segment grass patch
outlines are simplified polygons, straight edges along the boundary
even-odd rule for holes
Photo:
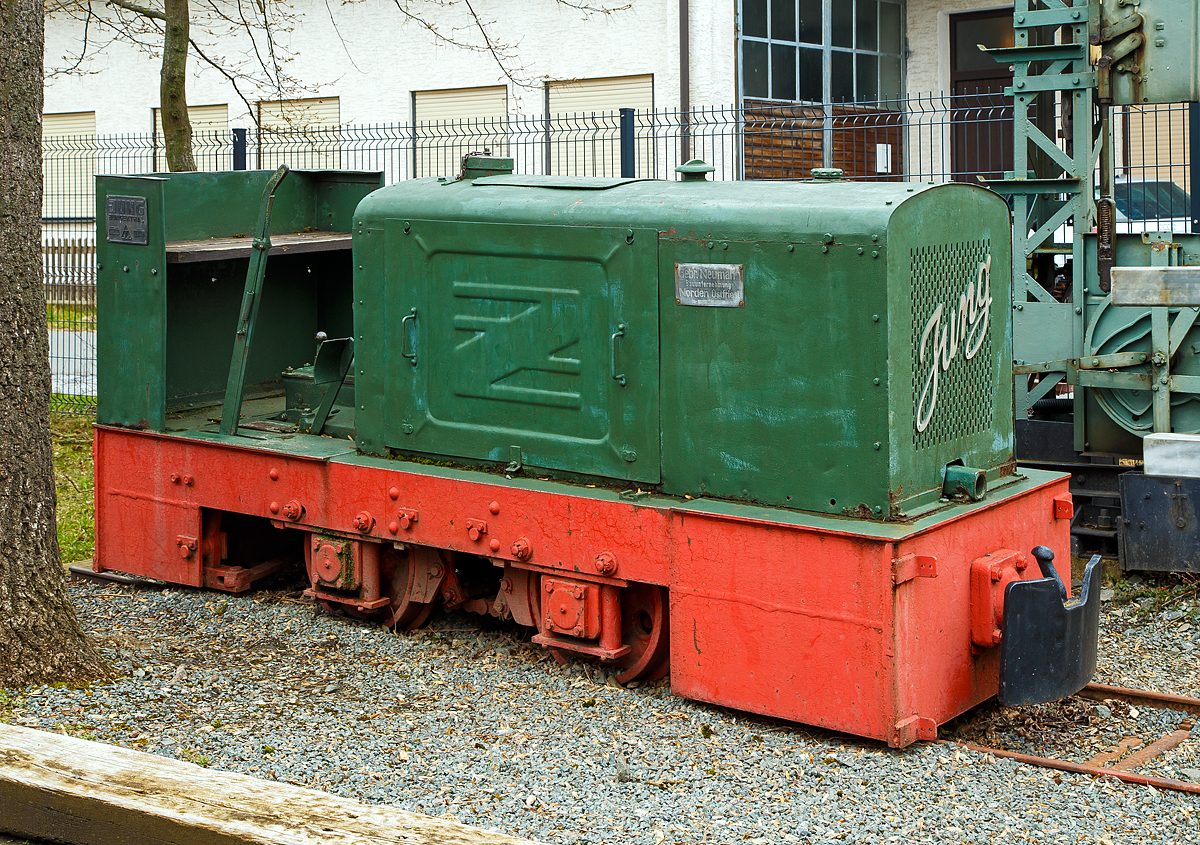
[[[1197,600],[1200,596],[1200,576],[1188,573],[1154,572],[1129,575],[1115,585],[1115,603],[1130,605],[1133,617],[1138,619],[1149,618],[1170,609],[1181,609],[1188,621],[1200,621],[1200,613],[1197,609]]]
[[[92,558],[94,550],[94,507],[93,486],[92,417],[83,415],[54,414],[51,421],[57,497],[58,538],[62,562],[69,563]]]
[[[87,724],[77,723],[61,723],[56,726],[58,730],[70,736],[81,739],[92,741],[96,741],[97,737],[93,726]]]
[[[87,331],[95,329],[96,315],[95,306],[70,304],[47,304],[47,322],[51,329]]]
[[[183,759],[194,764],[204,767],[208,767],[211,763],[210,759],[199,751],[191,748],[180,748],[178,752],[179,756]]]
[[[0,722],[6,722],[11,719],[13,711],[20,702],[20,696],[16,693],[0,688]]]

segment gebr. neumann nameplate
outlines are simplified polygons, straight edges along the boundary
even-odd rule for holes
[[[139,245],[148,245],[147,199],[143,197],[107,195],[105,214],[107,241],[111,243],[119,243]]]
[[[743,264],[716,264],[676,263],[675,287],[677,304],[685,305],[715,307],[738,307],[744,305]]]

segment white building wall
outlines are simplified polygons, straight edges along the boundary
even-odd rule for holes
[[[436,44],[432,35],[417,25],[404,22],[392,2],[377,0],[330,6],[316,0],[295,0],[294,8],[304,16],[296,29],[279,37],[296,56],[286,69],[307,87],[300,95],[338,96],[343,124],[404,123],[411,121],[411,91],[508,84],[512,113],[540,114],[544,107],[544,81],[653,73],[655,107],[675,109],[679,106],[678,0],[633,0],[628,10],[588,15],[552,0],[530,0],[517,4],[500,0],[476,0],[473,5],[482,19],[497,21],[492,31],[497,41],[517,45],[519,86],[506,79],[490,55]],[[159,94],[159,58],[116,42],[85,65],[86,75],[49,77],[46,84],[46,113],[96,111],[97,134],[150,133]],[[735,96],[735,0],[691,0],[691,104],[731,104]],[[197,105],[228,103],[231,127],[252,125],[251,115],[224,77],[192,56],[189,60],[188,101]],[[61,67],[78,55],[83,29],[77,22],[53,18],[47,24],[47,69]],[[424,10],[458,38],[473,38],[464,6],[456,3],[441,9],[431,2]],[[236,55],[242,46],[226,35],[219,44],[222,54]],[[249,101],[278,98],[276,91],[248,91]],[[335,31],[326,8],[332,8],[338,24]]]
[[[998,3],[993,0],[907,0],[906,28],[908,51],[906,66],[906,87],[910,95],[946,92],[950,87],[950,61],[949,20],[951,15],[958,13],[1013,8],[1012,3]]]
[[[690,12],[689,43],[690,51],[689,71],[692,106],[732,105],[737,102],[737,0],[689,0]],[[677,98],[673,102],[677,108]]]

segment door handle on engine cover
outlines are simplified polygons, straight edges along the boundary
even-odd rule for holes
[[[402,318],[400,330],[401,340],[401,346],[400,353],[402,357],[410,360],[413,368],[417,367],[417,359],[416,348],[414,339],[411,352],[405,352],[407,336],[406,325],[411,319],[414,323],[414,328],[417,318],[417,308],[413,307],[408,315]]]
[[[626,378],[624,374],[617,374],[617,339],[625,336],[626,326],[624,323],[619,323],[616,331],[611,336],[611,375],[613,379],[619,383],[622,387],[626,386]]]

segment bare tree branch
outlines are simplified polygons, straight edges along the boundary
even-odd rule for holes
[[[500,51],[494,43],[484,23],[479,17],[469,0],[463,0],[483,40],[487,50],[505,75],[513,84],[527,88],[536,87],[531,83],[518,81],[505,62],[510,56],[506,55],[502,56]]]
[[[237,6],[238,14],[242,24],[248,33],[253,33],[253,26],[247,18],[246,18],[242,0],[237,0]],[[250,39],[256,59],[260,67],[266,70],[268,66],[259,50],[257,39],[251,34]],[[255,112],[255,119],[257,123],[257,115]]]
[[[267,9],[265,0],[257,0],[256,5],[260,12],[262,17],[262,29],[267,42],[267,55],[271,61],[273,70],[272,79],[277,80],[280,78],[281,72],[279,65],[279,55],[276,49],[274,35],[270,20],[267,14]]]
[[[228,82],[254,122],[261,129],[257,103],[270,100],[285,101],[313,95],[330,80],[298,80],[287,71],[295,58],[284,35],[294,30],[305,17],[285,0],[190,0],[191,37],[187,41],[189,51]],[[62,67],[48,66],[46,75],[91,73],[87,62],[119,41],[155,58],[162,55],[167,14],[156,7],[164,0],[42,0],[46,15],[73,18],[82,27],[82,43],[61,58]],[[521,64],[518,40],[499,36],[500,24],[481,15],[474,0],[392,0],[403,23],[415,25],[432,45],[484,55],[516,89],[537,90],[541,80]],[[632,0],[554,0],[558,8],[587,16],[610,15],[632,8]],[[356,71],[364,72],[354,61],[353,46],[343,35],[334,5],[346,6],[362,0],[324,0],[326,15],[345,56]]]
[[[257,128],[259,128],[259,117],[257,111],[240,87],[239,78],[230,73],[223,65],[210,58],[199,46],[194,39],[189,39],[192,48],[200,59],[209,65],[226,78],[237,95],[246,107],[252,118]]]
[[[343,38],[328,0],[325,0],[325,6],[330,22],[346,56],[352,67],[362,74],[362,70],[358,67]]]
[[[76,73],[82,65],[87,54],[90,35],[90,28],[94,15],[89,4],[86,10],[84,21],[84,29],[82,41],[78,58],[69,66],[60,70],[50,71],[47,75],[54,75],[61,73],[64,75],[70,75]]]
[[[554,0],[559,5],[578,10],[588,14],[598,14],[609,15],[616,12],[628,10],[632,8],[632,3],[627,3],[620,6],[598,6],[587,3],[572,2],[572,0]]]
[[[516,75],[516,68],[511,66],[515,61],[512,45],[498,45],[487,30],[491,23],[484,23],[478,16],[468,0],[463,0],[473,20],[474,27],[478,30],[484,41],[483,46],[447,34],[427,17],[413,13],[409,8],[410,0],[393,0],[396,7],[407,20],[416,24],[432,35],[436,42],[461,50],[472,52],[484,52],[490,54],[505,77],[515,85],[524,88],[535,87],[533,83],[518,79]],[[440,5],[454,5],[452,1]]]
[[[129,0],[107,0],[105,5],[118,7],[142,16],[159,20],[166,21],[167,17],[165,13],[157,10],[135,4]]]

